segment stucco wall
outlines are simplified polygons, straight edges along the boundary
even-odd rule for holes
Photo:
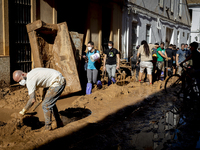
[[[137,41],[136,46],[141,44],[141,40],[146,40],[146,26],[150,24],[150,39],[149,43],[157,43],[169,41],[168,43],[170,44],[174,44],[179,47],[180,47],[181,43],[188,43],[189,45],[190,26],[185,22],[185,24],[179,22],[179,23],[172,19],[169,19],[160,17],[161,11],[156,4],[157,1],[153,0],[151,2],[145,3],[141,3],[141,0],[135,0],[136,3],[142,7],[144,7],[151,10],[144,10],[143,8],[139,8],[136,10],[134,6],[132,7],[131,8],[129,3],[129,9],[124,8],[123,16],[122,37],[122,58],[129,58],[131,55],[133,50],[132,35],[132,24],[133,22],[137,24]],[[168,28],[173,31],[171,36],[167,39],[167,35],[170,32],[166,32],[167,28]],[[160,29],[157,28],[157,18],[160,18]],[[187,9],[183,9],[183,13],[188,10]],[[179,36],[176,35],[179,30]],[[165,14],[163,11],[163,15]],[[175,16],[176,12],[174,12]],[[150,11],[155,11],[153,12]]]
[[[189,25],[190,25],[190,21],[188,9],[186,4],[186,0],[182,0],[182,14],[180,18],[179,16],[179,0],[173,0],[174,1],[173,6],[173,11],[171,11],[171,2],[172,0],[164,0],[163,7],[160,7],[159,2],[158,0],[129,0],[129,2],[137,5],[149,10],[169,19],[175,20],[176,18],[176,21]],[[168,10],[166,9],[169,8]]]
[[[191,34],[191,42],[196,41],[196,42],[200,42],[200,3],[199,6],[194,7],[190,7],[191,10],[192,8],[192,19]]]
[[[2,11],[3,11],[2,8],[2,6],[0,9],[0,55],[3,55],[4,54],[3,49],[3,19],[2,14],[3,16]],[[0,5],[1,7],[2,5],[2,0],[0,0]]]
[[[87,29],[86,38],[84,43],[87,45],[87,42],[91,40],[92,42],[93,40],[95,48],[99,49],[100,51],[102,48],[102,32],[104,32],[103,30],[102,23],[103,17],[102,12],[104,11],[103,8],[102,4],[92,2],[89,4],[89,8],[87,18],[87,23],[86,27]],[[119,50],[121,50],[121,40],[120,36],[122,24],[122,15],[121,8],[118,4],[110,2],[110,3],[107,4],[109,9],[110,9],[110,14],[106,14],[109,16],[110,16],[110,22],[106,23],[104,21],[104,27],[105,25],[110,29],[109,34],[110,34],[108,38],[112,41],[114,42],[114,47],[118,49]]]
[[[8,56],[0,56],[0,68],[1,66],[0,73],[0,82],[2,80],[6,82],[8,84],[10,84],[10,57]]]
[[[55,19],[53,8],[54,10],[54,0],[40,0],[40,19],[46,23],[54,23],[54,19]]]

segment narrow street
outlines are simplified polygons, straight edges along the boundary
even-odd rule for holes
[[[133,109],[131,113],[118,120],[112,124],[109,128],[105,129],[98,133],[86,139],[84,139],[80,142],[73,145],[71,149],[75,150],[77,149],[83,150],[94,149],[98,150],[111,149],[121,150],[134,149],[140,150],[141,149],[149,149],[147,150],[154,149],[158,150],[163,149],[175,149],[173,150],[182,149],[191,149],[200,148],[200,142],[199,138],[200,134],[200,120],[199,116],[200,112],[199,109],[194,110],[194,109],[187,108],[187,110],[182,110],[181,113],[176,114],[175,109],[172,102],[166,101],[166,99],[159,99],[155,98],[148,101],[144,102],[139,108]]]
[[[92,121],[93,123],[84,129],[79,131],[73,135],[70,135],[54,141],[43,146],[38,149],[60,146],[72,150],[88,150],[92,149],[99,150],[111,149],[115,150],[138,149],[154,149],[158,150],[163,149],[191,149],[200,148],[200,143],[199,139],[200,133],[200,121],[198,117],[200,113],[198,107],[192,108],[178,108],[174,106],[174,101],[179,100],[175,98],[172,94],[167,94],[162,90],[147,96],[143,101],[139,103],[134,105],[130,105],[111,115],[105,119],[98,122]],[[139,88],[141,88],[145,91],[150,87],[143,85],[131,91],[128,95],[120,97],[124,102],[130,98],[134,101],[136,98],[130,95]],[[126,86],[132,87],[130,86],[137,83],[131,83]],[[158,83],[156,83],[152,88],[151,93],[154,88]],[[95,109],[90,107],[95,105],[91,105],[87,107],[92,109]],[[67,141],[70,143],[67,144],[63,141]],[[142,90],[139,94],[143,94]],[[111,105],[109,106],[115,107],[115,105]],[[99,111],[103,111],[106,109],[102,109]],[[178,109],[182,111],[178,113]],[[89,103],[95,103],[90,101],[89,101]],[[91,116],[93,116],[93,110]],[[118,101],[117,99],[114,100]]]
[[[4,117],[0,117],[0,145],[1,149],[46,149],[61,148],[73,150],[85,150],[92,149],[99,150],[112,149],[116,150],[133,149],[154,149],[158,150],[163,149],[193,149],[200,146],[199,138],[200,134],[200,121],[198,117],[200,113],[198,107],[192,108],[182,109],[181,113],[176,113],[177,108],[174,110],[174,102],[180,100],[171,93],[167,95],[164,90],[163,82],[156,82],[152,87],[147,85],[145,83],[131,82],[128,84],[124,82],[126,85],[117,84],[107,87],[103,87],[103,89],[94,91],[91,95],[80,95],[77,93],[58,100],[57,105],[62,119],[65,126],[49,132],[42,132],[44,124],[43,112],[41,107],[38,107],[36,111],[36,115],[31,115],[31,111],[24,119],[22,124],[18,124],[17,120],[14,116],[26,102],[26,100],[22,101],[21,96],[17,97],[18,94],[25,98],[26,90],[22,88],[12,91],[7,91],[3,100],[1,100],[1,113]]]
[[[0,150],[29,150],[36,149],[43,150],[47,149],[92,150],[158,150],[165,149],[180,150],[200,149],[200,108],[199,95],[193,95],[200,92],[198,86],[199,82],[200,46],[200,0],[86,0],[66,1],[46,0],[2,0],[0,4],[0,87]],[[178,79],[176,84],[182,89],[178,96],[177,85],[173,90],[165,83],[174,83],[174,78]],[[180,94],[184,95],[184,99],[196,99],[195,104],[189,101],[184,104]],[[169,89],[167,94],[164,87]]]

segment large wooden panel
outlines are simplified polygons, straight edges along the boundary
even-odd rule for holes
[[[80,62],[81,63],[82,54],[83,38],[84,35],[82,34],[77,33],[79,32],[70,32],[72,47],[74,52],[75,58],[76,63],[78,71],[80,70],[80,64],[81,66]]]
[[[34,62],[34,67],[40,67],[51,68],[56,70],[62,73],[62,74],[66,79],[67,84],[62,94],[62,96],[68,95],[68,94],[80,91],[81,87],[79,79],[74,55],[68,29],[66,22],[61,23],[56,25],[52,24],[47,24],[39,20],[27,25],[27,30],[29,34],[29,37],[33,56]]]

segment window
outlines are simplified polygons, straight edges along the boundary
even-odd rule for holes
[[[173,14],[174,11],[174,0],[171,0],[171,4],[170,9]]]
[[[134,55],[134,53],[136,49],[137,44],[136,46],[137,43],[137,24],[138,23],[134,22],[132,24],[132,51]],[[131,55],[132,55],[132,54],[131,53]]]
[[[178,14],[180,18],[182,15],[182,9],[183,5],[182,7],[183,3],[183,0],[179,0],[179,6],[178,4],[179,8]]]
[[[147,43],[150,43],[150,27],[152,26],[148,25],[146,27],[146,39]]]
[[[164,0],[159,0],[159,5],[162,9],[164,6]]]
[[[183,32],[183,38],[185,36],[185,32]]]
[[[192,20],[193,10],[191,9],[189,9],[190,19],[192,23]]]
[[[179,31],[177,31],[177,44],[179,47]]]
[[[187,33],[187,43],[191,43],[190,38],[189,40],[190,36],[190,33]]]
[[[21,70],[25,72],[29,72],[32,68],[31,51],[28,35],[26,28],[26,25],[31,22],[31,0],[9,0],[9,32],[11,33],[10,38],[10,50],[11,68],[11,72],[15,70]]]
[[[161,25],[160,18],[157,18],[157,29],[161,30]]]
[[[172,45],[174,40],[173,33],[173,29],[166,27],[166,39],[165,46],[168,47],[171,43]]]

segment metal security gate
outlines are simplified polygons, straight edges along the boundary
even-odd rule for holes
[[[10,47],[10,53],[11,77],[14,70],[21,70],[25,72],[27,72],[31,70],[32,63],[31,58],[31,50],[28,36],[26,28],[26,25],[31,22],[31,0],[9,0],[9,27]]]

